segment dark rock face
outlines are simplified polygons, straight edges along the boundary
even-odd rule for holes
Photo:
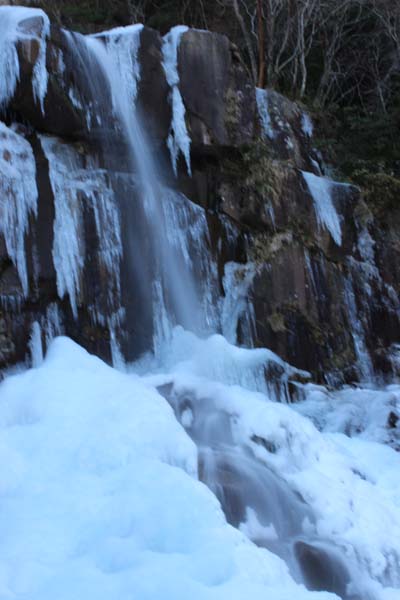
[[[141,66],[141,75],[138,92],[138,106],[141,111],[146,122],[146,129],[150,138],[158,144],[164,143],[168,135],[171,119],[171,107],[168,101],[169,88],[162,65],[162,39],[159,33],[152,29],[144,27],[141,34],[141,45],[139,51],[139,62]]]
[[[318,207],[303,172],[321,176],[320,158],[314,149],[310,122],[302,108],[273,91],[255,92],[235,48],[225,36],[192,29],[182,35],[178,56],[179,88],[186,111],[186,125],[191,141],[192,178],[187,175],[183,159],[174,178],[166,143],[171,123],[171,94],[162,63],[162,39],[156,31],[144,27],[140,37],[137,109],[169,183],[204,209],[208,225],[211,255],[217,264],[220,293],[223,289],[224,265],[231,261],[256,265],[249,295],[254,311],[254,345],[267,346],[298,368],[310,371],[318,379],[336,384],[366,376],[369,369],[391,377],[397,366],[391,356],[400,337],[399,210],[375,215],[365,203],[356,187],[330,183],[328,195],[322,193]],[[25,296],[14,258],[10,256],[0,227],[0,370],[26,359],[33,322],[41,324],[44,345],[55,334],[64,333],[110,362],[115,336],[125,357],[131,360],[152,346],[152,311],[148,301],[153,281],[151,251],[134,181],[127,176],[126,152],[116,133],[109,84],[89,56],[83,60],[79,37],[52,26],[47,40],[46,61],[48,82],[43,111],[33,96],[32,79],[40,44],[34,36],[17,44],[21,75],[15,93],[0,117],[8,126],[19,121],[18,132],[32,148],[38,193],[37,212],[30,214],[24,241],[30,293]],[[55,142],[60,164],[65,163],[66,190],[71,189],[71,206],[78,206],[77,225],[85,257],[77,275],[79,282],[75,314],[70,294],[63,290],[55,248],[57,204],[48,156],[45,151],[40,135]],[[105,229],[98,225],[102,194],[112,194],[116,212],[103,218],[119,221],[121,241],[115,238],[109,248],[104,247]],[[137,273],[126,257],[141,247],[143,252],[143,270]],[[23,25],[40,37],[43,20],[37,16]],[[0,147],[0,174],[12,151],[4,145]],[[107,163],[100,137],[107,139],[110,157]],[[112,252],[112,269],[104,258],[106,251]],[[100,111],[103,119],[101,128],[94,117]],[[11,201],[4,191],[0,203]],[[333,228],[340,228],[340,244]],[[103,106],[94,106],[101,94]]]
[[[179,62],[180,88],[187,112],[187,124],[195,153],[208,150],[215,152],[221,146],[239,147],[253,140],[256,121],[255,104],[255,92],[246,75],[245,70],[239,59],[236,49],[225,36],[204,31],[190,30],[183,35],[179,50]]]

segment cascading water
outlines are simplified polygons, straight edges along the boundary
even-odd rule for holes
[[[152,579],[144,569],[139,578],[123,580],[124,574],[145,563],[145,554],[160,560],[170,552],[182,570],[194,571],[197,577],[195,598],[216,598],[226,582],[231,564],[210,574],[186,538],[193,520],[203,521],[196,507],[184,523],[181,539],[176,541],[166,513],[167,540],[158,541],[157,530],[163,530],[163,516],[150,525],[143,502],[149,482],[140,477],[154,469],[153,446],[171,468],[165,479],[172,477],[171,496],[161,504],[169,509],[182,496],[181,512],[192,500],[184,479],[172,479],[180,469],[204,482],[219,501],[227,521],[251,541],[285,560],[293,579],[311,590],[327,590],[346,600],[386,599],[390,595],[379,595],[383,585],[397,585],[400,571],[395,542],[379,537],[378,559],[360,533],[368,519],[367,497],[380,473],[351,454],[364,443],[336,434],[349,427],[328,417],[332,399],[325,389],[300,384],[309,375],[292,368],[267,349],[248,350],[237,347],[239,323],[241,336],[250,346],[254,317],[247,297],[257,266],[226,263],[224,280],[225,302],[219,298],[217,269],[210,252],[205,211],[165,185],[136,106],[141,74],[138,58],[142,29],[139,25],[92,37],[63,33],[79,74],[67,93],[76,106],[87,108],[86,123],[90,140],[100,140],[99,156],[89,158],[50,135],[41,135],[41,148],[49,164],[49,178],[55,201],[53,256],[59,297],[67,296],[74,319],[79,316],[79,300],[84,284],[84,226],[88,211],[93,217],[98,261],[107,284],[104,297],[94,298],[91,318],[109,329],[114,365],[122,363],[118,335],[129,323],[123,287],[141,297],[140,309],[150,314],[153,323],[142,326],[153,339],[156,372],[143,378],[110,370],[58,339],[45,360],[58,402],[42,403],[49,380],[40,381],[40,368],[29,373],[29,406],[14,410],[12,385],[0,419],[7,429],[6,438],[23,440],[24,449],[40,459],[33,472],[11,450],[4,455],[14,466],[16,481],[5,482],[5,510],[29,511],[25,521],[34,522],[37,509],[52,542],[55,535],[47,523],[74,510],[95,515],[95,524],[78,521],[77,543],[59,543],[49,563],[60,571],[59,555],[74,564],[66,579],[79,587],[87,563],[91,576],[101,570],[99,595],[85,587],[86,594],[110,598],[110,576],[118,577],[118,598],[130,597],[134,588],[142,589],[137,598],[182,598],[173,585],[170,594],[151,596]],[[4,231],[9,254],[18,271],[24,293],[28,288],[24,247],[27,222],[36,215],[37,188],[17,185],[23,168],[29,181],[35,182],[34,161],[29,144],[15,133],[14,147],[24,150],[6,160],[15,197],[5,214],[17,238]],[[175,173],[180,152],[190,173],[190,141],[184,120],[185,109],[179,89],[177,62],[179,40],[187,28],[177,27],[164,39],[163,54],[173,112],[168,144]],[[329,181],[303,173],[314,201],[317,223],[328,230],[338,246],[342,239],[341,222],[331,199]],[[34,367],[43,362],[43,346],[64,331],[57,303],[50,303],[43,318],[32,323],[30,347]],[[56,345],[64,349],[74,374],[71,385],[79,400],[65,403],[59,389],[66,387]],[[279,401],[288,399],[290,378],[310,401],[302,407],[309,421]],[[281,570],[288,592],[275,591],[277,599],[310,595]],[[267,93],[257,92],[266,136],[273,139]],[[217,537],[232,536],[232,528],[217,522],[212,543],[201,548],[212,557]],[[18,496],[20,482],[29,477],[36,503]],[[389,482],[384,493],[373,496],[381,518],[392,490]],[[386,422],[389,411],[400,402],[398,390],[389,390],[384,401]],[[46,514],[46,481],[40,479],[43,471],[57,487]],[[60,469],[51,449],[61,440],[62,472],[67,482],[57,480]],[[359,362],[366,358],[360,323],[355,341]],[[169,563],[156,563],[162,586],[168,577]],[[357,319],[353,287],[345,288],[350,309]],[[359,432],[368,420],[361,408],[354,430]],[[82,368],[87,367],[94,378],[85,390]],[[22,581],[18,598],[28,597],[30,581]],[[35,531],[27,537],[28,554],[37,543]],[[52,426],[51,444],[46,447],[46,418]],[[0,591],[8,589],[9,582],[0,569]],[[77,466],[84,473],[78,481],[68,478]],[[123,259],[129,262],[127,283],[121,275]],[[0,126],[0,148],[5,135],[14,136],[14,132]],[[197,591],[204,582],[213,589],[210,596]],[[324,436],[311,424],[324,418]],[[27,425],[35,432],[32,439],[18,430]],[[54,596],[65,591],[57,583],[49,586]],[[250,564],[245,562],[245,580],[252,580]],[[138,503],[133,515],[128,513],[132,496]],[[304,119],[304,134],[311,136],[311,124]],[[240,545],[241,535],[235,530],[232,544]],[[116,389],[123,401],[109,402]],[[144,373],[145,360],[131,368]],[[196,566],[181,559],[187,551]],[[78,494],[78,502],[70,501],[70,490]],[[176,419],[158,393],[172,405]],[[136,450],[142,462],[131,462]],[[10,94],[17,70],[6,90]],[[139,531],[144,535],[140,542],[133,537]],[[88,547],[93,554],[93,562],[87,560]],[[50,568],[39,565],[40,576]],[[396,461],[382,451],[383,460]],[[153,479],[165,476],[162,468]],[[214,332],[208,339],[196,336]],[[208,542],[208,532],[199,534]],[[219,512],[215,503],[210,512]]]
[[[335,593],[344,600],[362,600],[363,596],[357,592],[360,574],[356,562],[343,559],[340,548],[318,536],[313,512],[300,495],[293,492],[289,485],[264,464],[248,449],[240,444],[235,433],[235,415],[220,409],[212,397],[201,397],[195,389],[182,389],[179,383],[176,390],[172,383],[158,389],[170,402],[178,419],[199,448],[199,477],[213,492],[220,501],[228,522],[239,529],[260,547],[264,547],[281,557],[288,566],[292,577],[312,590],[325,590]],[[266,444],[265,440],[254,438],[257,443]]]
[[[136,202],[143,208],[142,225],[144,229],[145,247],[141,246],[139,238],[130,245],[130,257],[138,286],[146,286],[145,303],[153,305],[153,338],[156,352],[164,336],[170,336],[173,325],[179,324],[200,334],[209,332],[218,325],[212,289],[216,275],[216,270],[204,249],[208,243],[207,223],[203,211],[191,203],[188,199],[165,186],[140,122],[135,104],[140,78],[137,56],[140,46],[141,25],[129,28],[113,30],[100,37],[88,37],[76,36],[71,40],[81,57],[81,61],[91,61],[91,73],[100,71],[111,92],[113,107],[120,135],[126,144],[127,167],[137,189]],[[100,98],[98,89],[94,83],[90,90],[93,96],[93,106],[97,103],[99,113],[95,121],[104,125],[107,121],[107,115],[103,114],[106,100]],[[105,141],[103,152],[106,162],[110,149]],[[154,279],[151,289],[152,299],[148,293],[148,278]],[[146,260],[151,266],[150,274],[142,265]],[[197,283],[194,279],[194,269],[201,271]],[[100,126],[100,138],[104,139]],[[134,223],[130,234],[134,233]],[[124,227],[130,227],[129,221]]]
[[[141,25],[123,30],[114,30],[103,36],[78,38],[95,71],[100,70],[110,90],[118,130],[125,141],[127,152],[127,167],[138,189],[138,199],[144,210],[144,224],[153,262],[151,298],[145,298],[152,303],[154,352],[163,360],[163,348],[167,346],[175,323],[199,334],[219,328],[218,315],[209,308],[213,306],[212,287],[214,274],[208,256],[204,261],[207,225],[202,210],[193,206],[188,199],[166,188],[141,125],[136,105],[140,75],[137,58],[140,47]],[[171,394],[168,398],[178,418],[198,447],[200,477],[219,499],[228,521],[243,532],[257,544],[272,551],[285,560],[294,579],[312,589],[332,591],[347,600],[362,598],[357,593],[357,566],[344,563],[338,547],[317,534],[313,512],[300,496],[291,490],[290,486],[235,440],[233,416],[218,408],[212,400]],[[233,264],[227,265],[224,283],[226,296],[222,312],[222,328],[232,343],[236,343],[237,326],[242,315],[247,316],[245,338],[251,337],[251,312],[246,300],[248,288],[254,276],[254,266],[242,267]],[[183,153],[190,173],[188,136],[184,124],[184,109],[175,72],[179,39],[187,28],[176,28],[164,40],[164,66],[171,89],[173,114],[169,144],[175,174],[179,152]],[[340,245],[340,225],[332,205],[330,216],[319,217]],[[195,286],[194,268],[203,262],[202,280],[205,284],[202,290]],[[93,106],[103,107],[106,101],[99,98],[95,83],[92,87]],[[260,371],[253,381],[256,390],[264,378],[265,362],[260,362]],[[108,118],[97,109],[96,122],[100,131]],[[311,175],[305,174],[314,198],[320,197],[311,185]],[[138,245],[134,259],[136,265],[142,251]],[[149,276],[137,266],[133,269],[142,277]],[[105,143],[102,150],[106,158],[111,149]],[[203,307],[198,299],[207,298]]]

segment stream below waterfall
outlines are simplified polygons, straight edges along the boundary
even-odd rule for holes
[[[244,532],[254,543],[273,552],[285,561],[293,578],[313,591],[328,591],[336,594],[344,600],[364,600],[357,592],[357,578],[361,575],[343,556],[340,548],[321,538],[315,533],[315,519],[312,511],[299,494],[294,492],[287,483],[246,449],[236,443],[232,425],[233,416],[217,408],[210,398],[196,399],[195,394],[175,394],[173,385],[166,385],[158,389],[173,407],[176,417],[196,444],[199,456],[199,477],[219,499],[228,523]]]

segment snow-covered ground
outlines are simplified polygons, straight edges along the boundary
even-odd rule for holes
[[[218,335],[204,341],[177,328],[165,366],[143,375],[144,363],[135,366],[136,372],[122,373],[104,364],[67,338],[58,337],[52,343],[43,364],[36,368],[8,377],[0,386],[0,507],[0,598],[24,600],[109,600],[250,599],[298,600],[336,597],[326,592],[311,592],[292,578],[285,563],[271,551],[256,546],[247,537],[264,535],[272,544],[276,537],[277,525],[262,522],[252,506],[238,530],[227,523],[217,498],[198,478],[198,449],[188,433],[196,440],[196,415],[207,414],[223,415],[230,433],[235,451],[275,478],[278,487],[287,486],[310,517],[297,524],[305,539],[332,546],[345,562],[356,584],[348,598],[398,600],[400,582],[400,454],[384,442],[389,441],[384,420],[400,396],[398,387],[383,392],[347,390],[331,395],[322,388],[307,386],[305,402],[292,406],[280,404],[255,391],[261,351],[235,349]],[[181,414],[175,404],[175,413],[163,395],[185,400]],[[266,350],[263,361],[276,360]]]

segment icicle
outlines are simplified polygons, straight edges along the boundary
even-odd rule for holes
[[[175,175],[177,175],[177,163],[180,151],[185,159],[189,175],[191,175],[190,148],[191,141],[187,131],[185,119],[185,108],[179,88],[178,59],[178,51],[181,37],[189,28],[185,26],[177,26],[172,28],[168,34],[164,36],[162,49],[163,53],[163,65],[167,80],[171,90],[172,118],[170,133],[167,142],[171,155],[172,164]]]
[[[54,197],[55,212],[54,227],[53,259],[57,277],[57,286],[59,297],[62,298],[68,293],[74,318],[77,318],[77,301],[80,291],[80,279],[85,257],[84,238],[81,207],[78,193],[77,182],[74,177],[78,169],[77,158],[73,150],[64,144],[60,143],[57,139],[41,135],[40,139],[44,152],[49,164],[49,172],[51,185]]]
[[[120,268],[120,264],[123,252],[121,235],[120,216],[118,208],[116,204],[113,191],[107,183],[105,173],[100,170],[96,170],[95,165],[89,163],[88,167],[89,171],[89,177],[92,172],[92,179],[85,191],[90,202],[94,215],[99,247],[98,251],[101,263],[107,271],[108,275],[108,299],[110,308],[114,306],[119,307],[121,295]]]
[[[127,95],[132,106],[135,105],[138,89],[138,84],[140,80],[140,64],[138,60],[138,55],[140,47],[141,35],[143,28],[143,24],[136,24],[129,27],[124,27],[116,28],[93,37],[101,37],[105,40],[106,48],[112,62],[124,87],[124,91]],[[112,89],[113,94],[120,94],[120,90]],[[114,105],[117,103],[114,98]]]
[[[211,332],[219,329],[219,308],[216,293],[218,286],[218,269],[209,249],[210,245],[208,226],[205,211],[183,195],[172,190],[164,189],[163,194],[163,200],[161,204],[164,213],[166,237],[169,245],[175,252],[176,256],[181,256],[187,271],[187,279],[191,279],[193,273],[196,273],[197,294],[201,301],[201,305],[197,307],[201,312],[200,319],[203,329],[202,333]]]
[[[32,367],[35,368],[39,367],[43,361],[43,351],[41,333],[41,328],[39,323],[36,320],[32,325],[29,346],[31,357]]]
[[[53,256],[57,277],[57,288],[60,299],[69,294],[73,316],[77,318],[77,303],[80,293],[82,272],[85,259],[85,244],[83,226],[83,208],[85,203],[93,210],[99,246],[99,259],[108,274],[108,300],[110,310],[119,308],[120,296],[120,260],[122,256],[122,244],[120,230],[119,212],[115,202],[114,193],[109,185],[105,171],[97,167],[93,160],[84,165],[81,156],[71,147],[64,144],[55,138],[41,136],[42,147],[48,160],[51,185],[54,194],[55,210]]]
[[[309,114],[305,112],[302,113],[301,124],[302,130],[305,136],[311,138],[313,135],[313,131],[314,129],[313,124],[311,118]]]
[[[268,91],[260,88],[256,88],[256,98],[259,116],[263,131],[265,136],[272,140],[275,138],[275,133],[272,124],[272,122],[269,110]]]
[[[154,329],[153,342],[154,351],[156,358],[162,362],[162,349],[168,344],[172,337],[173,325],[169,317],[165,304],[163,292],[163,287],[161,282],[156,279],[153,283],[153,302],[154,310],[153,325]]]
[[[328,230],[336,244],[340,246],[342,242],[342,235],[340,219],[332,200],[332,189],[333,183],[331,180],[317,176],[309,172],[302,171],[302,174],[314,202],[314,207],[318,223],[323,226]]]
[[[47,349],[52,340],[63,333],[63,330],[58,305],[55,303],[51,303],[47,308],[46,315],[42,326],[44,331],[45,337],[45,344]]]
[[[223,280],[223,284],[225,295],[222,311],[222,331],[225,338],[232,344],[237,344],[237,332],[239,324],[242,319],[246,324],[246,338],[251,344],[254,328],[254,316],[252,308],[248,300],[248,293],[254,279],[256,272],[255,266],[251,263],[246,265],[230,262],[225,265],[225,272]]]
[[[31,41],[36,40],[39,45],[39,51],[33,71],[32,86],[34,98],[40,105],[44,114],[44,101],[47,91],[48,75],[46,67],[46,42],[50,29],[50,24],[47,16],[42,10],[23,7],[1,6],[0,11],[0,108],[5,105],[14,95],[17,83],[20,77],[20,67],[16,43],[25,40]],[[43,22],[39,37],[28,29],[24,31],[24,21],[40,16]]]
[[[352,282],[350,278],[345,279],[345,291],[344,295],[351,327],[351,333],[353,340],[357,361],[358,370],[365,381],[373,381],[373,368],[369,352],[366,345],[365,336],[363,325],[357,313],[357,309],[354,290]]]
[[[24,296],[28,296],[28,278],[25,248],[25,236],[28,231],[30,215],[37,216],[37,204],[38,194],[36,182],[36,166],[31,146],[24,138],[13,131],[0,122],[0,231],[4,236],[7,251],[18,272]]]
[[[121,327],[121,323],[125,317],[125,312],[123,308],[111,315],[108,319],[108,327],[110,335],[110,346],[112,363],[115,368],[121,371],[126,371],[126,366],[125,361],[122,353],[118,339],[118,331]]]
[[[46,39],[48,38],[50,31],[50,24],[47,15],[44,20],[44,24],[41,35],[41,39],[39,42],[39,53],[34,68],[33,73],[32,84],[34,97],[37,102],[39,102],[41,109],[43,115],[44,113],[44,100],[47,94],[48,78],[48,74],[46,66]]]

